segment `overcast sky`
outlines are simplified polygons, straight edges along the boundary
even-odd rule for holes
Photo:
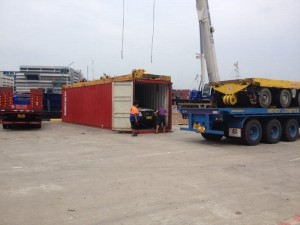
[[[196,59],[195,54],[200,52],[199,33],[195,0],[156,0],[153,59],[151,64],[151,43],[153,24],[153,0],[125,0],[124,56],[121,60],[123,9],[123,0],[0,0],[0,70],[18,70],[20,65],[53,66],[67,66],[73,62],[72,68],[82,70],[83,74],[87,77],[87,65],[89,68],[88,79],[93,79],[92,60],[94,63],[94,79],[98,78],[104,73],[114,75],[121,75],[130,73],[132,69],[143,68],[154,74],[164,74],[172,76],[173,88],[181,89],[186,88],[196,88],[198,83],[194,81],[196,75],[200,73],[200,61]],[[222,80],[231,79],[235,76],[233,63],[238,60],[241,78],[255,77],[296,80],[300,81],[300,0],[209,0],[212,23],[215,29],[214,37],[219,73]]]

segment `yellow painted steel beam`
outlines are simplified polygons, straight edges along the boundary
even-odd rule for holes
[[[277,88],[295,89],[300,89],[300,82],[284,80],[265,79],[261,78],[253,78],[253,81],[256,83],[260,83],[258,84],[262,87]]]
[[[213,89],[226,95],[229,95],[234,94],[244,89],[248,86],[250,85],[245,85],[237,83],[224,83],[226,84],[216,85],[212,85]]]

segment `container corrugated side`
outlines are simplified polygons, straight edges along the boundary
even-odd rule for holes
[[[41,111],[43,108],[43,99],[44,89],[38,88],[40,89],[30,89],[30,108],[33,110],[37,110]]]
[[[64,88],[62,94],[62,121],[76,123],[93,126],[112,129],[112,83],[106,83],[97,85],[73,88]]]
[[[13,104],[13,88],[11,87],[0,87],[0,109],[2,110],[6,110],[11,109],[11,105]]]

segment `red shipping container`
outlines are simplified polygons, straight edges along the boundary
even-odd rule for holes
[[[112,112],[112,82],[107,84],[103,84],[76,88],[71,88],[63,89],[62,96],[62,102],[63,100],[62,109],[62,120],[66,122],[70,122],[101,127],[106,128],[112,128],[111,116]]]
[[[40,89],[30,89],[30,109],[33,110],[43,110],[43,99],[44,89],[38,88]]]
[[[13,88],[11,87],[0,87],[0,110],[10,110],[11,108],[12,103],[13,105]]]
[[[171,99],[172,93],[172,84],[170,78],[165,76],[147,74],[146,79],[144,75],[134,76],[134,73],[131,77],[129,75],[91,82],[79,83],[75,85],[63,88],[62,95],[62,121],[100,127],[120,131],[127,131],[131,130],[131,127],[129,119],[130,107],[132,106],[133,100],[138,100],[140,108],[141,107],[153,110],[163,105],[168,111],[167,120],[167,130],[172,130],[172,117],[171,119],[172,111]],[[155,124],[151,130],[154,131]]]

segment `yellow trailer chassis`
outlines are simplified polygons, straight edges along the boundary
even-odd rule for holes
[[[291,106],[296,107],[300,106],[300,82],[259,78],[248,78],[244,79],[240,79],[223,81],[210,83],[214,91],[213,98],[214,103],[219,107],[226,106],[254,106],[263,108],[267,108],[275,106],[281,108],[287,108]]]

